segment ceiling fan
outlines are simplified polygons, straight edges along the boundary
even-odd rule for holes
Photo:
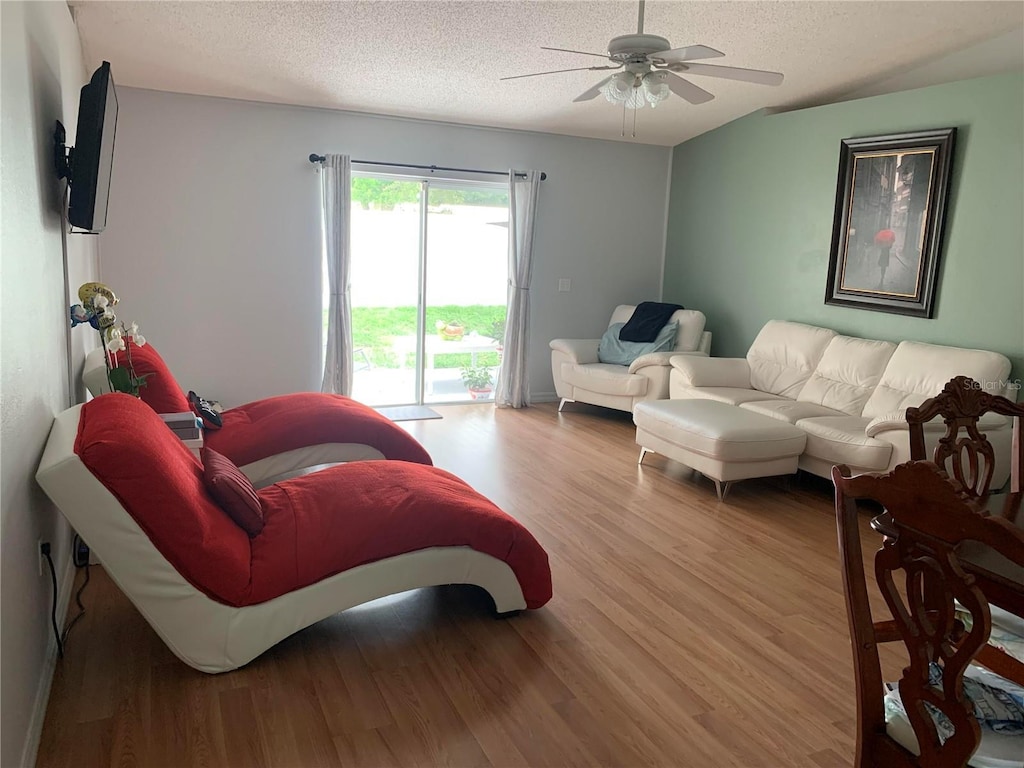
[[[604,79],[575,98],[574,102],[589,101],[602,94],[611,103],[623,105],[624,109],[638,110],[649,102],[653,108],[672,93],[695,105],[712,100],[714,95],[679,75],[716,77],[764,85],[777,86],[783,82],[783,73],[701,63],[697,60],[721,57],[724,53],[704,45],[692,45],[673,49],[668,39],[643,32],[645,0],[639,0],[638,33],[614,37],[609,43],[606,54],[547,47],[541,49],[601,57],[612,61],[611,65],[582,67],[506,77],[500,80],[508,80],[574,71],[621,70]]]

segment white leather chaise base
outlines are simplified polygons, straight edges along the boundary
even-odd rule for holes
[[[734,407],[716,400],[689,399],[640,402],[634,412],[634,422],[637,428],[636,441],[644,451],[657,452],[694,469],[716,481],[720,497],[724,496],[719,483],[745,479],[795,473],[806,442],[806,434],[796,427],[780,420]]]
[[[489,593],[499,614],[525,609],[526,604],[517,579],[508,564],[467,547],[440,547],[420,550],[357,567],[261,604],[233,607],[217,602],[190,584],[161,554],[116,498],[91,474],[73,450],[82,406],[72,407],[56,417],[35,478],[73,526],[88,543],[115,582],[179,659],[202,672],[225,672],[244,665],[284,638],[330,615],[377,598],[421,587],[449,584],[479,585]]]
[[[383,453],[369,445],[357,443],[323,443],[299,448],[273,455],[238,467],[255,485],[260,486],[275,482],[283,476],[298,473],[302,470],[349,462],[385,459]]]

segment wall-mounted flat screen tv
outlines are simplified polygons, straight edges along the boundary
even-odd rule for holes
[[[91,232],[102,232],[106,225],[118,108],[117,99],[109,62],[104,61],[81,91],[76,138],[71,164],[69,219],[72,225]]]

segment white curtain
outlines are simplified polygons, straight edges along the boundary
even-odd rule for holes
[[[527,364],[530,308],[529,295],[532,272],[533,241],[540,183],[540,171],[526,171],[523,178],[518,178],[514,169],[509,173],[509,232],[508,259],[509,281],[507,318],[502,366],[499,373],[495,395],[495,406],[500,407],[523,408],[530,404]]]
[[[329,284],[329,297],[326,357],[321,391],[327,393],[351,395],[353,371],[350,277],[351,160],[349,155],[328,154],[321,165],[323,217]]]

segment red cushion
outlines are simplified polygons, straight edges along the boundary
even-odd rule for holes
[[[150,343],[140,347],[132,342],[128,342],[133,367],[137,376],[150,374],[146,380],[146,385],[140,388],[140,399],[158,413],[178,413],[192,411],[187,397],[177,382],[167,365]],[[117,352],[118,365],[125,365],[127,361],[127,351]]]
[[[257,536],[264,527],[263,513],[260,501],[250,480],[238,468],[234,463],[214,450],[204,447],[202,451],[202,461],[204,469],[204,481],[212,496],[230,517],[251,537]]]
[[[219,431],[205,433],[206,444],[241,466],[287,451],[324,443],[364,443],[375,447],[387,458],[430,465],[432,461],[425,449],[406,431],[368,406],[344,396],[316,393],[296,393],[263,399],[221,413],[223,425]]]
[[[432,465],[431,457],[411,435],[371,408],[348,397],[310,392],[289,394],[256,401],[222,413],[222,429],[205,431],[204,437],[207,445],[240,466],[287,451],[325,443],[364,443],[376,448],[387,458]],[[160,356],[150,343],[140,347],[132,343],[130,347],[133,366],[137,375],[152,374],[140,391],[140,399],[158,413],[179,413],[193,410],[187,397]],[[118,352],[119,364],[124,364],[126,352]]]
[[[341,571],[403,553],[441,546],[467,546],[506,562],[516,574],[528,608],[542,607],[552,596],[551,575],[546,552],[525,527],[457,477],[438,468],[398,461],[363,461],[340,465],[285,481],[259,491],[266,523],[262,534],[252,541],[253,602],[268,600],[281,594],[281,584],[290,583],[295,588],[311,584]]]
[[[108,394],[83,405],[75,451],[89,471],[114,494],[158,550],[194,586],[215,600],[235,606],[264,602],[356,566],[406,552],[439,546],[467,546],[506,562],[516,575],[529,608],[541,607],[551,596],[551,579],[546,552],[523,526],[452,474],[429,466],[399,461],[368,461],[341,465],[274,485],[258,492],[265,524],[259,536],[250,539],[207,494],[199,462],[151,409],[137,399],[123,394]]]
[[[161,553],[184,578],[213,599],[232,605],[244,604],[250,591],[251,561],[250,539],[210,497],[203,483],[203,470],[198,461],[152,409],[130,395],[114,393],[98,397],[82,406],[75,451],[89,471],[116,497]]]

